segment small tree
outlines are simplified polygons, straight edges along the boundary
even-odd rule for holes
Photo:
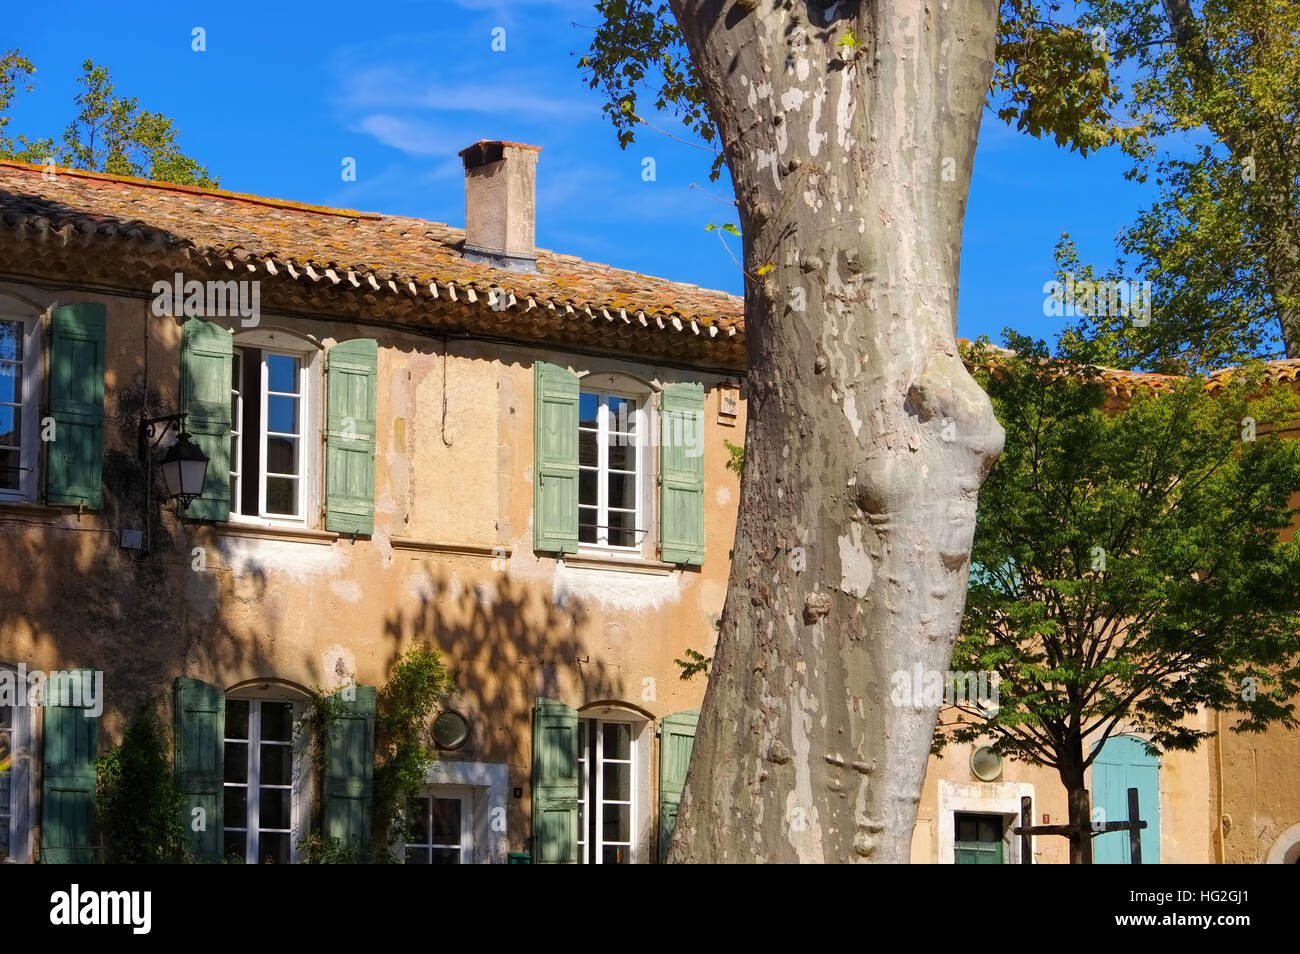
[[[182,815],[182,798],[176,787],[170,758],[171,746],[167,730],[158,717],[155,699],[130,724],[120,744],[99,757],[97,767],[96,819],[104,850],[104,862],[120,864],[180,863],[189,859],[188,843],[179,820]]]
[[[991,672],[1000,678],[996,711],[958,705],[961,722],[942,727],[935,744],[993,736],[996,751],[1056,769],[1069,795],[1069,821],[1075,827],[1091,818],[1084,773],[1112,733],[1134,732],[1147,739],[1148,751],[1192,750],[1209,734],[1188,724],[1204,708],[1240,714],[1233,731],[1260,731],[1271,723],[1296,727],[1293,703],[1300,677],[1300,544],[1289,535],[1297,512],[1288,501],[1300,485],[1300,441],[1283,439],[1270,430],[1295,419],[1300,405],[1289,386],[1265,386],[1259,366],[1243,368],[1212,395],[1200,379],[1176,380],[1166,394],[1140,389],[1122,413],[1107,409],[1094,367],[1050,362],[1044,344],[1012,337],[1015,355],[997,355],[977,345],[970,356],[1007,432],[1006,450],[981,491],[966,612],[951,668]],[[1071,835],[1071,863],[1091,862],[1090,836]]]
[[[34,65],[15,49],[0,56],[0,157],[35,163],[54,161],[65,166],[176,183],[210,187],[218,185],[206,169],[180,151],[174,121],[160,113],[139,109],[138,98],[118,98],[108,69],[85,59],[78,82],[81,89],[74,101],[79,111],[63,131],[61,148],[50,137],[32,140],[22,135],[10,140],[4,132],[12,117],[6,115],[20,84],[26,92],[33,88],[25,79],[36,71]]]
[[[373,810],[374,826],[374,844],[377,851],[388,851],[401,838],[407,804],[425,782],[427,771],[437,754],[429,745],[431,716],[452,689],[452,680],[445,670],[438,650],[416,644],[398,661],[388,682],[379,693],[376,729],[376,750],[381,762],[375,773]]]

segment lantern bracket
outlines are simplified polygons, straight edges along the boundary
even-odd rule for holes
[[[185,422],[188,413],[178,413],[169,415],[143,419],[141,425],[141,459],[145,458],[151,452],[157,449],[169,431],[174,429],[178,436],[185,432]]]

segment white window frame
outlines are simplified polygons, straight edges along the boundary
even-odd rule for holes
[[[314,342],[283,331],[260,330],[235,334],[233,359],[241,364],[239,383],[243,386],[243,349],[256,348],[262,352],[259,380],[259,422],[257,438],[260,442],[257,479],[258,487],[258,514],[241,513],[244,482],[250,477],[242,469],[243,444],[249,437],[242,426],[246,395],[232,388],[232,396],[237,395],[235,418],[231,423],[231,437],[238,437],[237,458],[231,460],[231,471],[239,476],[240,494],[230,500],[230,522],[267,526],[311,526],[316,523],[320,508],[321,447],[323,431],[321,422],[322,394],[320,348]],[[298,359],[299,441],[298,511],[296,515],[269,514],[266,509],[268,370],[265,358],[268,353]]]
[[[586,715],[580,714],[581,744],[579,750],[579,771],[581,775],[581,821],[578,832],[579,862],[585,864],[603,864],[603,822],[599,819],[595,826],[595,843],[591,844],[587,837],[593,805],[598,812],[606,805],[603,792],[604,735],[601,730],[605,724],[626,724],[631,732],[628,759],[612,759],[608,761],[630,765],[629,789],[630,801],[613,804],[627,804],[630,816],[628,864],[637,864],[640,858],[639,845],[643,834],[641,813],[643,809],[639,789],[641,782],[641,749],[643,732],[648,720],[614,711],[604,710]],[[595,765],[589,757],[588,743],[591,723],[595,724]]]
[[[33,824],[33,764],[34,738],[32,708],[27,704],[29,685],[17,684],[18,671],[14,666],[0,665],[0,669],[13,675],[15,692],[18,697],[10,708],[12,714],[11,725],[11,752],[9,805],[4,806],[4,817],[0,821],[8,826],[9,854],[3,859],[4,863],[27,863],[32,860],[31,839]]]
[[[0,320],[20,322],[23,330],[23,348],[20,428],[23,435],[19,463],[21,474],[18,489],[0,488],[0,501],[33,501],[37,498],[39,449],[39,412],[41,360],[41,315],[34,310],[25,309],[21,303],[5,296],[0,296]]]
[[[595,386],[594,380],[591,386],[580,386],[579,401],[585,395],[595,396],[597,400],[597,463],[595,469],[597,476],[597,502],[596,506],[597,538],[595,543],[582,541],[579,528],[579,551],[641,556],[651,535],[651,511],[646,494],[652,446],[648,428],[653,424],[649,409],[651,397],[649,392]],[[609,405],[610,397],[636,402],[636,411],[631,415],[635,434],[632,445],[636,451],[633,527],[635,542],[631,547],[608,543],[609,509],[609,452],[611,437],[615,430]],[[582,503],[580,475],[578,520],[581,525],[586,509]],[[579,463],[579,473],[593,469]]]
[[[435,800],[439,799],[454,800],[460,802],[460,846],[433,844],[432,822],[430,826],[429,843],[418,843],[402,842],[402,859],[404,864],[406,848],[430,849],[435,848],[459,848],[461,865],[473,864],[475,859],[474,831],[475,809],[474,791],[471,787],[461,786],[435,785],[421,790],[414,798]]]
[[[246,742],[250,762],[245,783],[223,782],[223,791],[230,787],[246,788],[246,814],[242,825],[230,825],[230,818],[223,818],[223,857],[225,830],[241,830],[245,832],[245,864],[259,864],[261,832],[286,833],[289,837],[290,864],[299,863],[301,854],[298,847],[302,832],[308,830],[309,820],[306,815],[309,810],[310,794],[303,785],[310,774],[305,734],[300,731],[304,714],[304,705],[300,700],[279,696],[236,692],[228,695],[227,701],[247,702],[249,706],[248,740],[223,738],[223,761],[227,741]],[[261,703],[287,704],[291,706],[292,731],[289,746],[291,753],[291,781],[287,787],[278,783],[271,788],[287,788],[290,792],[290,827],[288,831],[267,828],[261,824],[260,812],[261,716]],[[259,824],[253,826],[254,817]]]

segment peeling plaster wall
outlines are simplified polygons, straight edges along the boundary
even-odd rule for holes
[[[172,680],[182,674],[227,687],[251,680],[276,679],[306,687],[331,685],[339,652],[352,655],[359,684],[382,685],[400,654],[420,639],[439,647],[458,684],[450,705],[470,718],[472,738],[446,759],[508,764],[510,788],[521,787],[525,797],[509,799],[510,849],[525,849],[533,698],[545,694],[578,708],[597,702],[621,702],[656,717],[700,705],[704,681],[683,682],[673,661],[692,648],[711,655],[726,588],[739,485],[722,440],[743,443],[744,404],[733,427],[719,424],[719,386],[739,381],[716,374],[366,326],[263,314],[262,325],[309,333],[324,346],[354,337],[377,337],[380,346],[374,537],[352,541],[311,529],[287,534],[178,520],[170,508],[146,500],[146,468],[137,457],[139,419],[178,410],[180,328],[176,319],[151,316],[148,299],[0,284],[0,290],[47,305],[87,299],[107,304],[103,508],[83,515],[36,505],[0,505],[0,661],[46,670],[83,666],[105,670],[106,701],[101,749],[117,741],[127,719],[155,693],[169,700]],[[584,372],[625,372],[655,385],[694,379],[705,384],[706,563],[697,570],[567,565],[532,550],[533,362],[539,358]],[[147,530],[148,553],[119,549],[118,530]],[[198,547],[206,569],[192,569]]]

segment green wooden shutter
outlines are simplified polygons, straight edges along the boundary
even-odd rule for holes
[[[217,687],[188,677],[177,677],[174,682],[174,734],[176,783],[181,796],[181,823],[193,849],[195,860],[203,862],[221,862],[223,847],[225,693]],[[195,818],[195,808],[202,808],[202,816]],[[202,830],[194,830],[201,822]]]
[[[49,503],[80,504],[95,510],[101,505],[103,412],[104,390],[106,308],[100,303],[77,303],[56,308],[52,315],[50,362],[50,414],[55,423],[54,440],[47,445],[46,476],[46,496]]]
[[[688,710],[665,716],[662,721],[660,731],[659,841],[659,860],[662,864],[666,859],[671,838],[677,819],[679,806],[684,788],[699,716],[698,710]]]
[[[534,708],[532,797],[533,863],[577,863],[579,785],[579,719],[574,709],[558,701],[538,697]]]
[[[660,402],[660,558],[666,562],[699,566],[704,562],[704,491],[702,441],[704,390],[699,383],[680,383],[667,386],[662,392]]]
[[[216,324],[194,317],[184,323],[182,331],[181,409],[187,416],[186,426],[194,442],[209,458],[202,495],[191,503],[184,513],[190,518],[219,521],[228,521],[230,510],[230,471],[233,346],[232,335]]]
[[[327,361],[326,500],[326,529],[342,533],[372,535],[374,520],[374,466],[376,439],[376,405],[378,366],[378,348],[376,339],[355,339],[336,344],[329,351]]]
[[[342,715],[331,725],[325,751],[323,795],[323,827],[325,836],[337,838],[345,846],[364,848],[369,845],[371,836],[376,704],[376,689],[370,686],[359,686],[351,690],[345,690],[330,697],[343,707]]]
[[[95,859],[93,832],[99,721],[85,706],[47,705],[44,710],[43,733],[41,863],[92,863]],[[74,670],[69,674],[73,679],[84,680],[91,678],[89,671]],[[45,686],[47,701],[55,701],[53,680]]]
[[[534,471],[534,546],[537,551],[572,553],[578,550],[578,438],[579,378],[562,367],[538,361],[534,366],[534,418],[535,422]]]

